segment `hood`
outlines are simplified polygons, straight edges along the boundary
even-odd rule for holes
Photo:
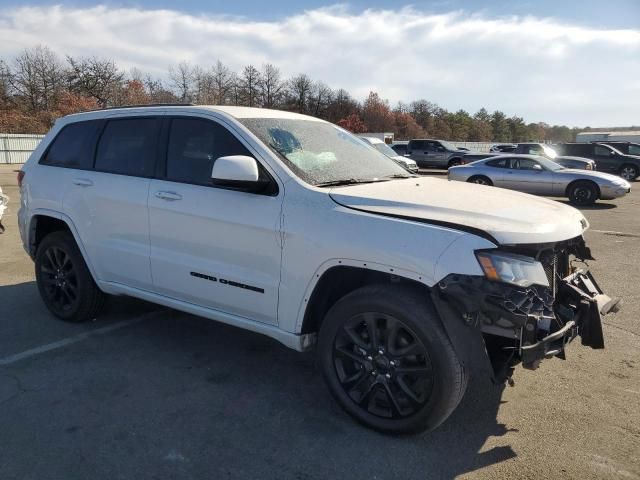
[[[584,178],[590,178],[594,180],[600,179],[616,183],[623,186],[627,182],[619,176],[595,170],[573,169],[566,168],[568,169],[559,170],[554,173],[559,174],[564,174],[562,173],[570,174],[574,177],[578,175]]]
[[[366,212],[417,220],[488,235],[500,244],[522,244],[556,242],[580,236],[589,224],[578,210],[561,203],[505,189],[432,178],[413,178],[408,179],[332,188],[329,196],[340,205]]]

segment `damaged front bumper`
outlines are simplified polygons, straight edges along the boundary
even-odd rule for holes
[[[590,272],[580,270],[556,282],[554,289],[536,285],[521,287],[488,280],[484,277],[451,274],[438,284],[437,304],[461,315],[467,325],[477,327],[484,335],[487,348],[495,372],[504,371],[520,362],[528,369],[535,369],[542,359],[553,357],[564,358],[566,345],[579,335],[583,345],[596,349],[604,348],[601,316],[619,309],[620,301],[603,293]]]

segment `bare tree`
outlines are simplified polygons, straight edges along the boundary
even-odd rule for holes
[[[15,94],[23,99],[31,111],[46,111],[52,109],[55,105],[58,97],[64,86],[64,68],[55,53],[45,46],[38,46],[32,49],[24,50],[15,60],[13,69],[9,78],[10,85]]]
[[[190,102],[194,85],[194,72],[192,67],[186,62],[181,62],[176,67],[170,66],[169,69],[169,77],[177,93],[177,95],[181,102],[186,103]]]
[[[286,84],[281,79],[280,72],[278,68],[271,64],[267,63],[262,68],[260,83],[260,87],[263,106],[267,108],[273,108],[280,105]]]
[[[199,104],[210,104],[215,102],[215,88],[214,79],[212,73],[197,66],[193,70],[194,88],[194,92],[193,94],[195,102]]]
[[[213,67],[211,73],[215,92],[214,103],[218,105],[223,105],[229,102],[229,97],[233,88],[234,82],[234,77],[232,73],[222,62],[218,61]]]
[[[5,60],[0,60],[0,109],[4,108],[8,105],[10,96],[9,98],[10,82],[9,84],[10,71],[8,65],[3,61]]]
[[[305,113],[307,110],[313,85],[313,83],[309,77],[305,74],[300,74],[289,81],[289,93],[293,108],[300,113]]]
[[[240,92],[242,104],[251,107],[259,106],[258,102],[259,102],[261,78],[260,72],[252,65],[248,65],[243,70],[239,80]]]
[[[310,101],[309,110],[310,113],[315,116],[322,116],[331,100],[334,92],[323,82],[317,82],[313,84]]]
[[[100,106],[105,107],[111,104],[119,88],[121,87],[124,80],[124,72],[120,71],[113,61],[109,59],[101,59],[96,57],[75,59],[67,55],[67,62],[69,66],[67,77],[69,88],[72,92],[82,95],[95,98]],[[142,75],[135,68],[132,72],[132,79],[137,79],[135,75]]]
[[[150,74],[146,74],[142,82],[147,92],[152,103],[177,103],[178,101],[177,97],[165,87],[160,79],[153,78]]]

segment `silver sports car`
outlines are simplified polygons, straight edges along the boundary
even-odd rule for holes
[[[604,200],[617,198],[623,196],[630,191],[630,184],[620,177],[600,172],[587,170],[568,169],[544,157],[531,155],[522,155],[512,156],[504,155],[487,158],[468,164],[450,168],[448,174],[449,180],[463,181],[511,189],[527,193],[549,196],[566,197],[573,203],[581,205],[593,204],[598,198]]]

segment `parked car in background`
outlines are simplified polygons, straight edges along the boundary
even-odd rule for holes
[[[640,156],[640,145],[639,143],[620,141],[603,141],[601,142],[591,142],[594,143],[598,143],[608,145],[625,154],[630,155]]]
[[[582,345],[604,349],[601,315],[617,310],[617,302],[603,293],[589,272],[574,268],[572,260],[592,260],[583,236],[589,225],[583,214],[574,208],[516,192],[414,176],[343,129],[314,117],[262,108],[166,105],[114,109],[77,114],[58,119],[27,161],[18,177],[21,199],[18,220],[23,246],[34,261],[36,282],[44,304],[55,317],[72,322],[92,321],[100,313],[106,294],[127,295],[266,335],[300,352],[315,349],[320,371],[338,404],[361,423],[377,430],[395,433],[435,429],[457,408],[471,375],[494,368],[499,382],[519,363],[531,370],[547,357],[564,357],[566,344],[580,335]],[[261,403],[267,416],[284,406]],[[232,374],[241,383],[245,363]],[[290,361],[290,355],[275,355],[270,361]]]
[[[580,205],[586,205],[593,204],[597,199],[608,200],[623,196],[630,191],[630,184],[625,180],[610,174],[585,170],[567,169],[542,156],[524,155],[500,155],[449,169],[448,180],[462,181],[505,188],[533,194],[560,197],[567,197],[573,203]]]
[[[491,147],[489,151],[492,152],[496,153],[503,152],[512,152],[516,149],[517,145],[515,144],[498,144],[491,146]]]
[[[600,143],[563,143],[555,145],[555,148],[561,156],[575,156],[592,159],[596,162],[598,171],[616,174],[628,181],[634,181],[640,174],[640,156],[626,154],[609,145]]]
[[[407,152],[408,141],[398,141],[394,142],[390,145],[393,150],[400,156],[404,156]]]
[[[554,162],[564,167],[569,169],[573,169],[596,170],[596,162],[593,160],[580,157],[562,156],[558,156],[553,159]]]
[[[407,153],[411,159],[415,160],[419,168],[437,167],[442,168],[448,168],[452,166],[464,164],[463,158],[465,154],[469,154],[467,150],[462,150],[445,141],[429,139],[413,139],[408,142],[407,149]]]
[[[359,136],[365,141],[381,153],[392,159],[405,169],[412,173],[417,173],[419,170],[418,166],[415,161],[414,161],[408,157],[399,155],[388,145],[382,139],[371,137]]]

